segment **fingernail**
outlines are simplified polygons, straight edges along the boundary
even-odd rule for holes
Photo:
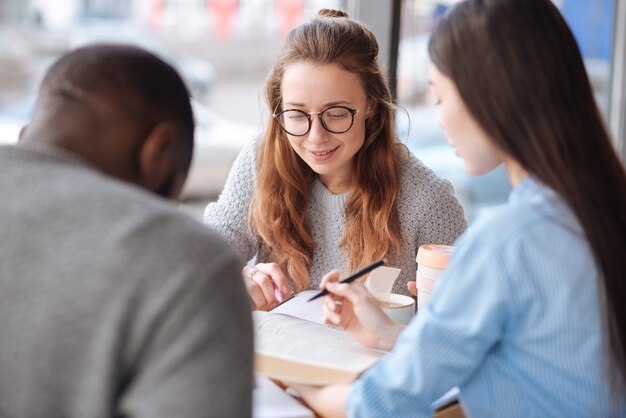
[[[275,298],[279,301],[277,302],[281,302],[284,300],[284,296],[280,289],[276,288],[275,288],[274,292]]]

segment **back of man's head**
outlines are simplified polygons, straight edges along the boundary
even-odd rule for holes
[[[173,208],[115,180],[124,180],[169,197],[176,194],[188,169],[193,141],[193,121],[188,92],[174,69],[150,53],[131,47],[98,45],[72,51],[53,65],[44,79],[30,125],[23,130],[20,145],[0,147],[0,195],[0,222],[3,237],[0,247],[0,417],[99,417],[110,416],[189,417],[203,415],[218,417],[251,417],[253,348],[251,315],[243,283],[239,278],[242,262],[219,236]]]
[[[194,122],[188,91],[176,70],[155,55],[136,47],[130,46],[100,44],[88,46],[71,51],[59,59],[49,70],[44,78],[31,124],[26,128],[22,137],[22,142],[44,142],[78,154],[107,174],[139,185],[162,195],[173,196],[179,192],[190,164],[193,147]]]

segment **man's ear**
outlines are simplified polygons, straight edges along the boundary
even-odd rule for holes
[[[176,131],[172,124],[167,122],[160,122],[150,132],[144,141],[139,153],[138,159],[141,182],[146,188],[154,192],[158,192],[171,178],[176,171]]]
[[[28,127],[28,125],[26,125],[22,127],[19,133],[18,140],[18,142],[22,142],[23,139],[26,131]]]

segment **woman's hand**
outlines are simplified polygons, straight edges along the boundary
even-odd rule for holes
[[[284,382],[285,385],[298,393],[304,400],[307,406],[314,410],[318,416],[326,418],[340,418],[346,416],[345,407],[349,392],[350,386],[345,384],[341,385],[317,386]]]
[[[417,297],[417,294],[416,281],[411,281],[407,282],[407,287],[409,291],[413,296]]]
[[[270,310],[281,302],[288,296],[292,294],[292,290],[290,286],[287,277],[277,263],[260,263],[253,267],[248,265],[243,268],[242,273],[247,291],[251,301],[252,309],[259,310]]]
[[[354,338],[365,345],[375,349],[390,350],[393,346],[398,336],[404,327],[392,320],[383,312],[378,301],[369,292],[362,283],[342,284],[338,283],[341,274],[337,271],[332,271],[323,277],[320,288],[329,290],[330,294],[324,298],[323,311],[323,322],[332,325],[341,327]]]

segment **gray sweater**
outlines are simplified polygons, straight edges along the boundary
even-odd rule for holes
[[[401,268],[401,274],[394,284],[393,292],[408,295],[406,281],[415,280],[416,266],[415,257],[419,246],[426,243],[451,244],[465,230],[466,224],[462,208],[454,196],[452,187],[448,182],[439,178],[411,154],[402,164],[399,194],[397,204],[400,220],[402,237],[401,252],[389,261],[390,266]],[[256,257],[255,262],[271,262],[266,246],[257,235],[250,232],[247,223],[249,205],[255,189],[257,143],[251,143],[243,149],[233,165],[224,188],[217,202],[209,203],[204,214],[204,222],[228,240],[239,252],[244,259],[250,260]],[[347,259],[338,249],[342,237],[345,219],[344,206],[350,194],[333,195],[317,177],[310,186],[309,217],[308,221],[312,235],[317,244],[312,260],[309,275],[309,289],[317,289],[322,276],[334,268],[346,273]]]
[[[252,368],[252,323],[247,297],[240,279],[241,259],[220,239],[163,199],[103,175],[72,155],[43,147],[0,147],[0,193],[3,197],[0,211],[0,417],[92,418],[109,417],[242,417],[251,416]]]

